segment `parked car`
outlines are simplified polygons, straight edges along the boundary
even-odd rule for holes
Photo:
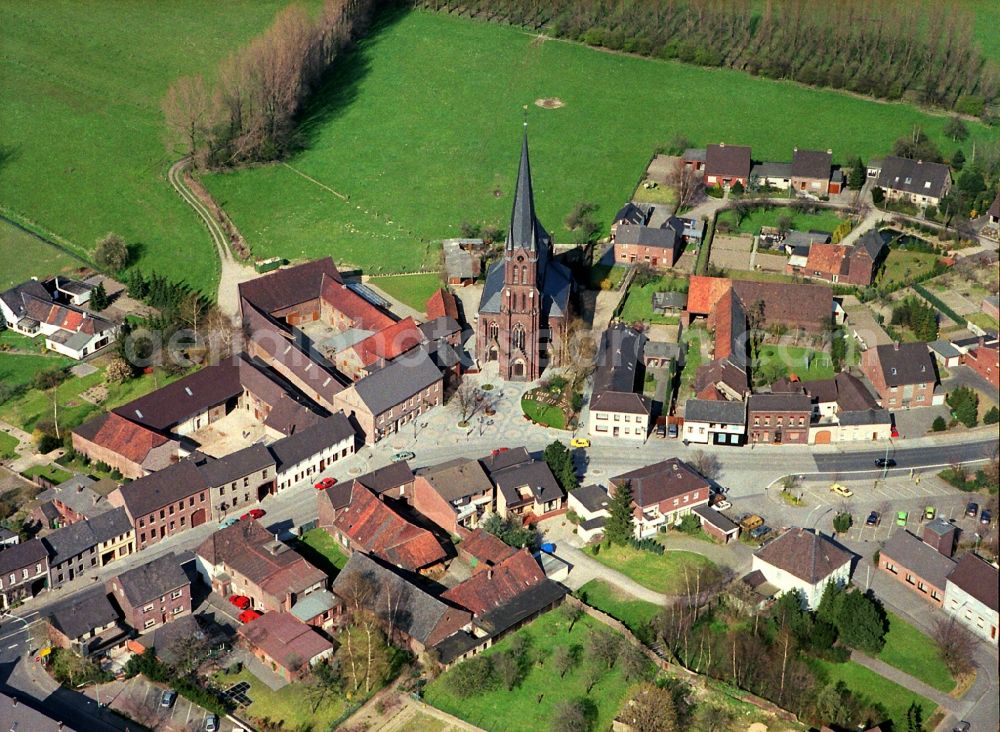
[[[246,596],[233,594],[227,600],[233,605],[241,610],[245,610],[249,608],[251,604],[250,598]]]
[[[556,543],[548,542],[541,544],[540,549],[543,552],[547,554],[554,554],[556,550]]]
[[[712,508],[717,511],[723,511],[732,508],[732,504],[726,500],[721,500],[713,505]]]
[[[315,490],[325,490],[333,486],[337,483],[337,479],[332,477],[326,477],[314,484]]]
[[[219,728],[219,718],[217,715],[209,713],[204,719],[203,728],[204,732],[218,732]]]
[[[411,451],[401,451],[396,453],[391,456],[391,460],[394,462],[400,462],[410,460],[415,458],[415,454]]]
[[[239,520],[258,520],[263,517],[266,513],[264,509],[255,508],[242,515]]]
[[[262,616],[261,614],[251,609],[246,609],[241,612],[238,617],[240,623],[246,624]]]
[[[572,448],[588,448],[592,445],[590,439],[586,438],[572,438],[570,444]]]
[[[923,516],[924,520],[930,521],[934,519],[936,515],[936,508],[932,506],[926,506],[924,510]]]
[[[509,447],[499,447],[501,448],[496,448],[491,451],[491,456],[495,457],[500,454],[505,453],[509,451]]]
[[[175,702],[177,694],[174,690],[170,689],[162,691],[160,706],[163,708],[171,708]]]
[[[771,528],[765,525],[762,525],[750,531],[750,535],[753,539],[757,540],[761,539],[769,533],[771,532]]]
[[[966,507],[965,516],[974,518],[978,515],[979,511],[979,505],[974,502],[969,502]]]
[[[971,724],[967,721],[962,720],[953,728],[953,732],[970,732],[971,728]]]
[[[872,511],[868,516],[866,520],[866,526],[874,527],[879,525],[880,521],[880,516],[878,512]]]
[[[746,514],[740,518],[738,524],[746,531],[752,531],[764,524],[764,519],[758,515],[754,514]]]
[[[679,436],[678,424],[673,423],[669,425],[668,424],[668,428],[667,432],[669,437],[675,439]]]
[[[905,527],[908,519],[908,512],[904,511],[898,511],[896,518],[896,525]]]
[[[223,520],[219,525],[219,529],[224,529],[229,527],[239,522],[239,518],[232,516]]]
[[[836,493],[839,497],[849,498],[855,494],[850,489],[837,483],[835,483],[830,486],[830,491]]]
[[[896,466],[896,461],[892,458],[887,458],[881,457],[875,459],[875,463],[876,467],[881,468],[891,468]]]
[[[980,515],[980,523],[988,526],[991,522],[992,517],[990,511],[986,509],[983,509]]]

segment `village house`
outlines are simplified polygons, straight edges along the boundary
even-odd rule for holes
[[[441,599],[469,611],[474,617],[478,617],[508,602],[537,585],[547,581],[539,564],[526,549],[520,549],[496,565],[483,572],[479,572],[442,593]]]
[[[325,589],[328,577],[255,520],[245,520],[215,532],[199,545],[195,552],[197,569],[207,585],[224,598],[233,594],[248,597],[253,608],[263,612],[290,611],[297,602],[311,593]]]
[[[642,225],[621,224],[617,225],[613,239],[613,257],[615,262],[621,264],[645,264],[655,269],[666,269],[673,267],[683,252],[683,223],[678,219],[672,217],[658,227]]]
[[[683,438],[686,442],[698,444],[741,445],[745,443],[747,422],[746,405],[743,401],[728,401],[697,399],[687,399],[684,409]]]
[[[192,609],[190,582],[180,565],[177,556],[171,552],[149,562],[120,574],[107,581],[107,589],[123,612],[125,622],[140,633],[169,622],[184,614],[190,614]]]
[[[709,144],[703,151],[697,149],[686,151],[683,157],[683,164],[691,169],[704,171],[703,182],[706,187],[718,186],[727,190],[738,181],[745,189],[749,183],[751,167],[751,147],[721,144]]]
[[[643,334],[620,322],[611,324],[602,336],[596,361],[596,369],[593,376],[593,388],[589,406],[588,432],[591,436],[614,437],[636,440],[645,440],[648,434],[652,405],[651,400],[641,394],[643,369],[641,367],[646,340]]]
[[[895,531],[879,552],[879,568],[914,592],[938,607],[942,607],[944,603],[946,579],[957,563],[947,554],[940,551],[907,531]]]
[[[813,410],[810,398],[803,394],[754,394],[748,398],[748,430],[750,443],[779,444],[808,444],[809,428]]]
[[[832,164],[832,150],[821,151],[801,149],[794,147],[790,173],[791,177],[790,186],[798,193],[821,197],[840,192],[840,180],[831,182]]]
[[[482,528],[477,528],[464,537],[457,547],[457,558],[468,566],[473,573],[485,571],[493,567],[514,554],[516,550]]]
[[[309,625],[287,612],[268,612],[239,627],[237,633],[242,642],[258,660],[288,682],[302,678],[312,666],[334,655],[335,645]]]
[[[407,461],[392,462],[371,472],[355,477],[354,481],[364,486],[377,496],[384,500],[388,498],[407,501],[412,503],[413,489],[415,477]]]
[[[976,635],[987,640],[995,646],[998,644],[998,627],[1000,623],[998,612],[998,588],[1000,581],[997,568],[975,554],[969,552],[962,556],[955,567],[948,576],[946,581],[944,610]]]
[[[782,379],[772,384],[772,393],[796,393],[808,396],[812,404],[812,420],[809,430],[809,444],[828,444],[848,441],[889,439],[892,435],[892,417],[888,410],[879,408],[878,402],[861,380],[846,372],[840,372],[832,379],[798,382]]]
[[[651,204],[641,203],[636,203],[629,201],[614,215],[610,229],[611,236],[613,241],[620,226],[645,226],[649,221],[655,208]]]
[[[431,532],[410,522],[368,489],[355,481],[346,481],[317,493],[318,526],[326,531],[350,554],[358,551],[376,555],[394,565],[410,571],[432,571],[446,559],[445,551]]]
[[[698,505],[708,505],[710,497],[710,486],[707,480],[686,463],[676,458],[642,467],[611,479],[609,492],[612,496],[627,484],[631,489],[636,539],[647,538],[678,522]]]
[[[476,528],[485,515],[492,512],[495,504],[493,484],[480,463],[476,460],[458,458],[438,465],[418,470],[415,476],[411,504],[418,511],[450,534],[457,535],[459,526],[470,530]]]
[[[825,243],[814,243],[810,245],[804,264],[799,265],[793,255],[786,266],[786,273],[842,284],[865,286],[873,284],[877,272],[888,252],[888,248],[881,233],[876,229],[871,229],[860,236],[853,245]]]
[[[61,526],[68,526],[113,509],[106,497],[117,487],[117,483],[109,479],[96,480],[88,475],[74,474],[71,478],[38,494],[35,499],[40,502],[51,501],[61,518],[60,522]]]
[[[890,201],[899,200],[906,201],[919,206],[938,205],[951,188],[951,178],[949,166],[942,164],[892,156],[888,156],[883,160],[875,184],[884,190],[886,199]]]
[[[883,407],[892,410],[914,407],[931,406],[934,402],[934,391],[938,380],[936,370],[926,344],[921,342],[907,343],[896,343],[873,346],[862,353],[860,368],[875,388]]]
[[[467,286],[475,283],[482,271],[482,258],[486,247],[483,239],[443,239],[444,265],[448,285],[459,286]]]
[[[125,651],[127,641],[131,634],[130,629],[121,622],[121,616],[109,599],[105,587],[99,584],[74,597],[71,602],[64,602],[51,609],[46,617],[48,637],[52,645],[78,653],[85,658],[115,656]]]
[[[126,478],[137,479],[153,471],[165,468],[178,458],[180,451],[180,442],[163,435],[142,425],[131,421],[114,412],[110,412],[95,417],[72,431],[72,443],[75,450],[95,462],[104,462],[112,469],[116,469]]]
[[[581,487],[569,493],[567,505],[569,511],[573,512],[579,520],[576,526],[576,532],[586,543],[603,535],[606,521],[610,514],[610,498],[606,489],[598,484],[589,484]]]
[[[698,516],[703,532],[710,537],[723,544],[727,544],[739,538],[740,532],[740,526],[728,518],[719,511],[714,510],[707,505],[701,505],[693,508],[693,513]]]
[[[297,600],[289,612],[301,621],[313,627],[329,631],[335,619],[337,599],[329,590],[321,589],[313,591]]]
[[[275,468],[274,484],[278,493],[301,481],[318,479],[322,474],[340,460],[355,452],[357,437],[354,427],[342,413],[335,413],[311,426],[270,444],[268,449],[274,460]]]
[[[1000,389],[1000,345],[995,337],[989,340],[981,337],[977,345],[969,349],[962,358],[962,362],[992,385],[994,389]]]
[[[43,537],[42,542],[49,553],[48,588],[54,589],[87,573],[93,573],[111,562],[135,552],[135,535],[133,527],[124,508],[116,508],[89,519],[69,525]]]
[[[335,357],[335,364],[338,370],[353,381],[357,381],[370,373],[383,367],[390,361],[419,346],[424,340],[424,336],[412,317],[407,317],[356,342],[352,345],[338,352]]]
[[[257,443],[217,459],[208,459],[198,462],[199,471],[209,487],[214,517],[221,520],[230,513],[238,513],[244,510],[247,505],[256,503],[275,491],[276,461],[270,451],[262,444]]]
[[[496,487],[496,513],[503,517],[514,515],[526,520],[536,520],[563,510],[565,506],[565,495],[546,462],[532,459],[524,447],[520,447],[482,459],[482,463]]]
[[[48,551],[41,541],[36,538],[28,541],[16,544],[0,551],[0,610],[5,611],[25,599],[34,597],[45,587],[48,576]]]
[[[801,594],[806,607],[812,609],[817,608],[828,583],[843,587],[849,583],[853,558],[852,554],[821,534],[803,528],[791,528],[756,551],[752,560],[752,571],[760,571],[767,582],[781,592],[797,591]]]

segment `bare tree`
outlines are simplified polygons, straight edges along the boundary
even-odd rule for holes
[[[935,620],[933,636],[942,658],[952,673],[957,674],[963,674],[971,671],[973,665],[973,655],[978,645],[977,640],[969,630],[953,617],[940,617]]]
[[[721,464],[717,457],[707,453],[702,450],[697,450],[691,457],[691,465],[699,473],[708,480],[715,480],[721,471]]]
[[[644,683],[637,686],[629,695],[628,699],[621,712],[621,718],[636,732],[676,732],[680,729],[676,707],[671,689],[665,686],[660,686],[650,683]]]
[[[683,160],[678,159],[666,177],[668,185],[674,188],[677,194],[677,210],[688,206],[698,198],[703,186],[703,174],[685,166]]]
[[[463,423],[467,422],[469,418],[474,415],[478,404],[477,399],[479,392],[477,387],[469,380],[463,379],[452,395],[449,405],[458,411]]]
[[[201,75],[179,77],[169,87],[162,104],[163,111],[168,131],[168,144],[172,145],[179,142],[185,145],[187,155],[193,157],[198,150],[203,148],[207,129],[211,122],[212,106],[212,98],[204,79]]]

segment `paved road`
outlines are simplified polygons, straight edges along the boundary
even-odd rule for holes
[[[896,460],[897,466],[889,471],[893,474],[908,473],[910,469],[922,469],[943,468],[953,464],[989,459],[997,444],[995,435],[987,438],[970,436],[972,442],[947,444],[927,444],[923,442],[919,447],[899,447],[900,442],[889,445],[888,456]],[[871,450],[838,454],[816,454],[814,458],[818,471],[826,473],[855,474],[874,476],[882,474],[882,470],[875,467],[874,459],[886,456],[886,451],[884,446],[881,450]]]

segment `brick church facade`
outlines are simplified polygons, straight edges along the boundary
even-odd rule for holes
[[[571,272],[553,259],[551,237],[536,218],[526,133],[523,140],[512,213],[502,259],[490,266],[479,307],[477,329],[477,354],[481,363],[498,362],[500,378],[513,381],[531,381],[537,379],[547,366],[558,362],[566,340],[566,329],[570,316]]]

